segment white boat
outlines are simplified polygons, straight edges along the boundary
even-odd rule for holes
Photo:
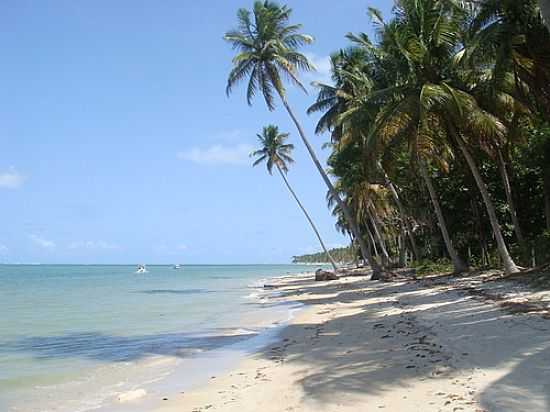
[[[138,267],[135,273],[147,273],[147,271],[145,265],[138,265]]]
[[[176,263],[173,267],[173,269],[177,270],[179,269],[183,269],[183,265],[177,264]]]

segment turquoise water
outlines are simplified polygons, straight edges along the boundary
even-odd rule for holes
[[[187,266],[178,271],[168,266],[149,266],[146,274],[135,274],[136,266],[18,265],[0,265],[0,411],[82,411],[96,409],[115,410],[114,402],[120,394],[150,386],[160,393],[161,383],[185,368],[188,385],[201,373],[189,373],[189,367],[202,369],[211,357],[218,366],[224,363],[214,353],[229,353],[230,358],[240,352],[229,348],[243,348],[275,324],[286,321],[289,315],[289,307],[261,303],[263,279],[307,271],[309,267],[296,265]]]

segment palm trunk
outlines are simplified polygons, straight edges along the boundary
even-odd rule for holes
[[[509,178],[505,161],[501,151],[499,148],[497,148],[498,164],[503,183],[511,217],[512,222],[517,239],[520,245],[523,247],[525,246],[525,241],[521,229],[518,218],[514,200],[512,194],[512,190]]]
[[[381,230],[381,226],[380,222],[376,213],[373,209],[371,203],[367,207],[367,215],[370,221],[373,228],[375,237],[377,240],[380,247],[382,258],[382,264],[384,267],[388,267],[390,262],[390,257],[388,252],[383,234]]]
[[[348,224],[353,234],[359,245],[363,258],[371,267],[373,271],[373,278],[378,278],[381,271],[381,269],[377,262],[373,258],[367,245],[362,237],[356,222],[347,206],[342,200],[334,188],[334,187],[323,168],[309,142],[301,125],[297,119],[284,96],[279,94],[285,108],[290,116],[296,127],[302,140],[322,178],[336,202],[341,209]]]
[[[383,172],[384,178],[386,185],[390,190],[396,204],[407,235],[409,238],[411,245],[413,254],[415,259],[419,259],[419,255],[415,239],[412,228],[406,214],[402,203],[399,197],[397,190],[387,174],[379,163],[379,169]]]
[[[546,226],[546,230],[550,231],[550,184],[546,184],[544,187],[544,194],[545,208]]]
[[[378,226],[374,220],[374,218],[369,211],[367,212],[367,216],[374,233],[374,239],[376,239],[375,245],[377,242],[380,249],[380,253],[382,260],[382,266],[387,267],[390,260],[390,257],[387,250],[381,235]]]
[[[407,262],[407,251],[405,243],[406,243],[406,234],[402,232],[398,235],[397,240],[397,244],[399,252],[399,258],[398,263],[401,268],[406,266]]]
[[[379,256],[378,250],[376,244],[374,237],[367,223],[367,229],[366,229],[369,241],[369,249],[373,248],[372,249],[372,252],[377,259]]]
[[[472,156],[466,147],[462,138],[457,133],[455,135],[458,145],[468,164],[478,187],[481,193],[489,218],[497,244],[497,247],[504,266],[505,273],[509,274],[519,272],[519,268],[518,268],[510,255],[504,240],[496,214],[494,206],[486,186]]]
[[[419,169],[427,187],[436,215],[442,236],[444,240],[447,251],[451,259],[455,273],[460,273],[467,270],[467,265],[462,260],[458,254],[452,243],[441,208],[439,201],[432,182],[425,165],[423,161],[419,159]]]
[[[294,191],[290,185],[284,173],[278,165],[276,166],[288,189],[298,204],[300,208],[306,217],[317,237],[325,254],[326,254],[329,260],[335,271],[337,270],[337,266],[335,262],[326,247],[314,223],[307,212],[305,208],[302,204]]]
[[[354,241],[353,236],[352,234],[348,232],[350,239],[350,248],[352,252],[353,259],[353,263],[355,267],[358,267],[357,255],[354,252]]]

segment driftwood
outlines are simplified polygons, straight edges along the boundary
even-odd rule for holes
[[[315,273],[315,281],[329,281],[336,280],[340,277],[333,272],[327,271],[322,269],[318,269]]]

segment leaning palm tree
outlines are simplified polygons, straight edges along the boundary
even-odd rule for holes
[[[390,191],[400,213],[401,227],[409,238],[415,260],[419,255],[413,231],[396,187],[384,169],[382,163],[379,159],[370,159],[364,148],[364,133],[372,119],[363,116],[345,121],[340,121],[342,114],[353,108],[353,105],[365,95],[369,93],[374,85],[373,80],[366,74],[371,72],[368,66],[368,52],[359,47],[351,47],[333,54],[331,58],[331,69],[334,86],[317,82],[312,83],[318,90],[318,96],[315,103],[308,110],[308,115],[317,112],[323,112],[316,126],[316,133],[320,134],[329,131],[334,143],[334,151],[341,150],[347,146],[356,144],[362,147],[364,154],[364,164],[374,166],[374,173],[380,175],[381,179]]]
[[[438,160],[437,150],[448,152],[460,151],[463,155],[481,194],[506,273],[513,273],[519,271],[509,252],[500,227],[493,202],[470,150],[485,142],[501,140],[505,127],[499,120],[481,108],[473,96],[467,93],[456,75],[456,65],[453,57],[460,43],[460,28],[464,23],[463,11],[455,7],[453,2],[434,0],[415,1],[411,0],[396,0],[396,17],[386,24],[377,11],[372,12],[379,23],[380,50],[375,57],[383,63],[383,67],[393,67],[393,71],[385,73],[385,78],[395,77],[388,86],[377,89],[364,98],[358,108],[376,107],[376,118],[369,129],[368,143],[374,150],[381,143],[386,149],[406,140],[411,151],[412,158],[416,159],[427,187],[429,175],[423,167]],[[456,272],[464,268],[448,237],[443,233]],[[366,35],[350,35],[350,39],[368,50],[374,48]],[[351,109],[340,116],[341,120],[355,114]],[[440,213],[436,210],[442,231],[444,226]],[[434,196],[430,196],[435,206]]]
[[[265,161],[270,176],[273,170],[273,165],[277,169],[289,191],[298,204],[310,224],[318,239],[324,252],[335,270],[337,270],[336,264],[326,247],[314,223],[289,183],[286,176],[288,169],[288,164],[295,162],[291,156],[294,145],[285,143],[289,135],[288,133],[280,133],[278,127],[273,124],[263,128],[262,133],[257,135],[261,148],[250,155],[257,158],[252,165],[256,166]]]
[[[262,94],[270,111],[275,110],[275,94],[278,95],[296,127],[302,140],[322,178],[342,210],[352,232],[360,247],[363,257],[371,266],[375,273],[380,272],[380,267],[372,259],[369,250],[349,209],[336,192],[331,181],[317,157],[287,99],[283,78],[287,79],[306,93],[305,88],[298,78],[298,70],[310,71],[314,68],[307,58],[298,51],[301,46],[312,43],[313,37],[299,32],[302,26],[298,24],[288,24],[292,10],[286,6],[281,6],[271,0],[254,2],[252,13],[246,9],[239,9],[237,14],[238,20],[238,28],[227,32],[223,38],[239,52],[233,59],[233,67],[228,78],[226,91],[228,95],[238,83],[248,78],[246,98],[249,106],[258,91]]]

